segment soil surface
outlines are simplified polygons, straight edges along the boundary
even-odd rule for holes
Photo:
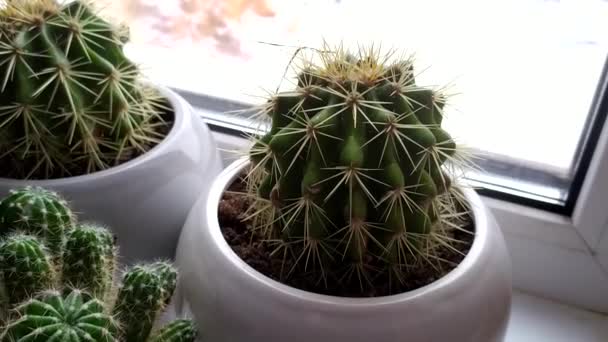
[[[325,281],[321,281],[318,273],[307,273],[303,269],[297,270],[285,278],[286,272],[292,268],[294,260],[289,258],[283,261],[283,254],[271,256],[274,246],[258,233],[249,229],[250,223],[241,219],[251,203],[245,196],[239,193],[244,191],[242,182],[238,178],[224,194],[218,209],[219,222],[225,239],[238,256],[254,269],[273,279],[306,291],[335,296],[348,297],[372,297],[383,296],[410,291],[429,284],[439,279],[452,270],[462,261],[472,245],[474,227],[471,222],[468,227],[463,228],[469,232],[455,230],[453,238],[462,241],[453,245],[460,253],[454,251],[448,248],[442,248],[438,255],[445,262],[434,262],[436,269],[427,264],[411,267],[407,273],[407,278],[402,281],[395,281],[388,276],[388,272],[378,273],[363,287],[356,276],[349,278],[344,277],[341,271],[333,270],[329,271]],[[375,266],[372,259],[370,265]],[[379,262],[377,266],[382,267]]]

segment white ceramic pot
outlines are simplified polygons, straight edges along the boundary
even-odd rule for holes
[[[160,258],[174,258],[175,250],[181,229],[191,207],[199,196],[205,196],[214,177],[220,173],[222,166],[219,154],[208,128],[184,99],[174,92],[164,87],[157,87],[169,101],[174,111],[174,120],[173,127],[162,142],[143,155],[116,167],[86,175],[50,180],[20,180],[0,178],[0,197],[5,196],[10,189],[31,185],[40,186],[58,191],[70,202],[81,221],[92,221],[106,225],[117,235],[121,258],[121,262],[128,264],[135,262]]]
[[[193,208],[181,236],[176,257],[181,276],[176,302],[178,312],[194,316],[200,327],[203,341],[224,342],[354,342],[393,342],[397,341],[420,342],[491,342],[503,340],[510,314],[512,289],[510,261],[501,230],[474,190],[465,190],[466,197],[473,207],[476,235],[470,251],[458,267],[436,282],[410,292],[390,296],[371,298],[343,298],[316,294],[296,289],[273,280],[253,269],[235,254],[222,236],[217,216],[218,204],[223,192],[248,163],[245,158],[233,163],[218,176],[207,197],[201,197]]]

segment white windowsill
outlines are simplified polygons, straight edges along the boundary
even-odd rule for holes
[[[513,300],[512,313],[505,342],[603,342],[608,341],[608,316],[598,314],[568,306],[520,292],[515,292]]]

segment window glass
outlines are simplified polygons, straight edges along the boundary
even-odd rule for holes
[[[247,103],[259,103],[266,92],[276,88],[295,49],[300,46],[319,47],[324,39],[330,43],[344,41],[346,45],[375,43],[415,54],[419,83],[431,86],[448,86],[452,96],[445,126],[461,143],[483,152],[484,156],[516,166],[549,173],[568,184],[577,147],[608,51],[608,0],[369,0],[107,0],[107,13],[127,22],[131,26],[132,42],[128,47],[129,54],[145,68],[146,73],[156,80],[179,89]],[[564,197],[567,191],[560,189],[546,192],[549,197]],[[528,192],[543,192],[521,182]]]

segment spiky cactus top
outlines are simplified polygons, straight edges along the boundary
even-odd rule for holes
[[[86,0],[79,0],[60,5],[57,0],[9,0],[3,9],[0,4],[0,164],[7,165],[0,176],[20,178],[50,178],[81,174],[107,168],[129,159],[146,150],[162,138],[158,128],[165,125],[160,119],[161,99],[150,87],[140,84],[140,71],[123,53],[123,45],[126,38],[124,32],[99,16]]]
[[[0,234],[0,319],[7,322],[0,335],[0,342],[51,341],[143,342],[150,341],[181,342],[193,342],[197,336],[193,321],[181,319],[154,330],[154,324],[172,297],[176,285],[177,271],[169,262],[160,261],[131,266],[124,272],[120,283],[115,282],[116,247],[113,236],[108,229],[90,223],[77,225],[66,202],[58,194],[39,188],[28,187],[14,191],[0,202],[0,220],[3,229]],[[40,208],[47,208],[50,216],[52,211],[67,219],[52,221],[57,226],[58,238],[50,239],[43,229],[38,229],[41,223]],[[25,214],[31,215],[36,226],[23,225],[23,220],[18,218]]]
[[[61,198],[57,193],[38,187],[27,187],[22,189],[14,190],[4,199],[0,201],[0,234],[5,234],[8,232],[17,230],[21,231],[25,231],[38,236],[44,239],[51,253],[56,257],[60,257],[62,253],[64,241],[64,231],[72,229],[74,216],[65,200]]]
[[[3,332],[0,339],[7,342],[22,341],[44,342],[77,341],[117,342],[118,324],[113,317],[106,312],[103,301],[85,295],[76,289],[65,296],[56,291],[41,292],[36,298],[29,299],[17,307],[18,318],[11,322]]]
[[[319,51],[298,70],[297,85],[293,91],[281,92],[271,98],[260,112],[271,119],[270,132],[256,140],[249,154],[254,166],[248,177],[248,189],[255,200],[248,218],[253,220],[253,227],[263,232],[270,240],[279,241],[293,264],[304,266],[306,272],[317,270],[325,279],[327,275],[357,275],[363,286],[380,272],[400,281],[407,281],[408,266],[425,261],[435,261],[434,254],[440,246],[448,246],[454,223],[461,215],[462,196],[452,183],[454,178],[453,166],[461,164],[467,160],[457,153],[454,141],[441,127],[446,96],[439,91],[416,85],[412,58],[390,61],[390,55],[381,55],[377,49],[362,49],[356,56],[340,48],[332,51]]]

